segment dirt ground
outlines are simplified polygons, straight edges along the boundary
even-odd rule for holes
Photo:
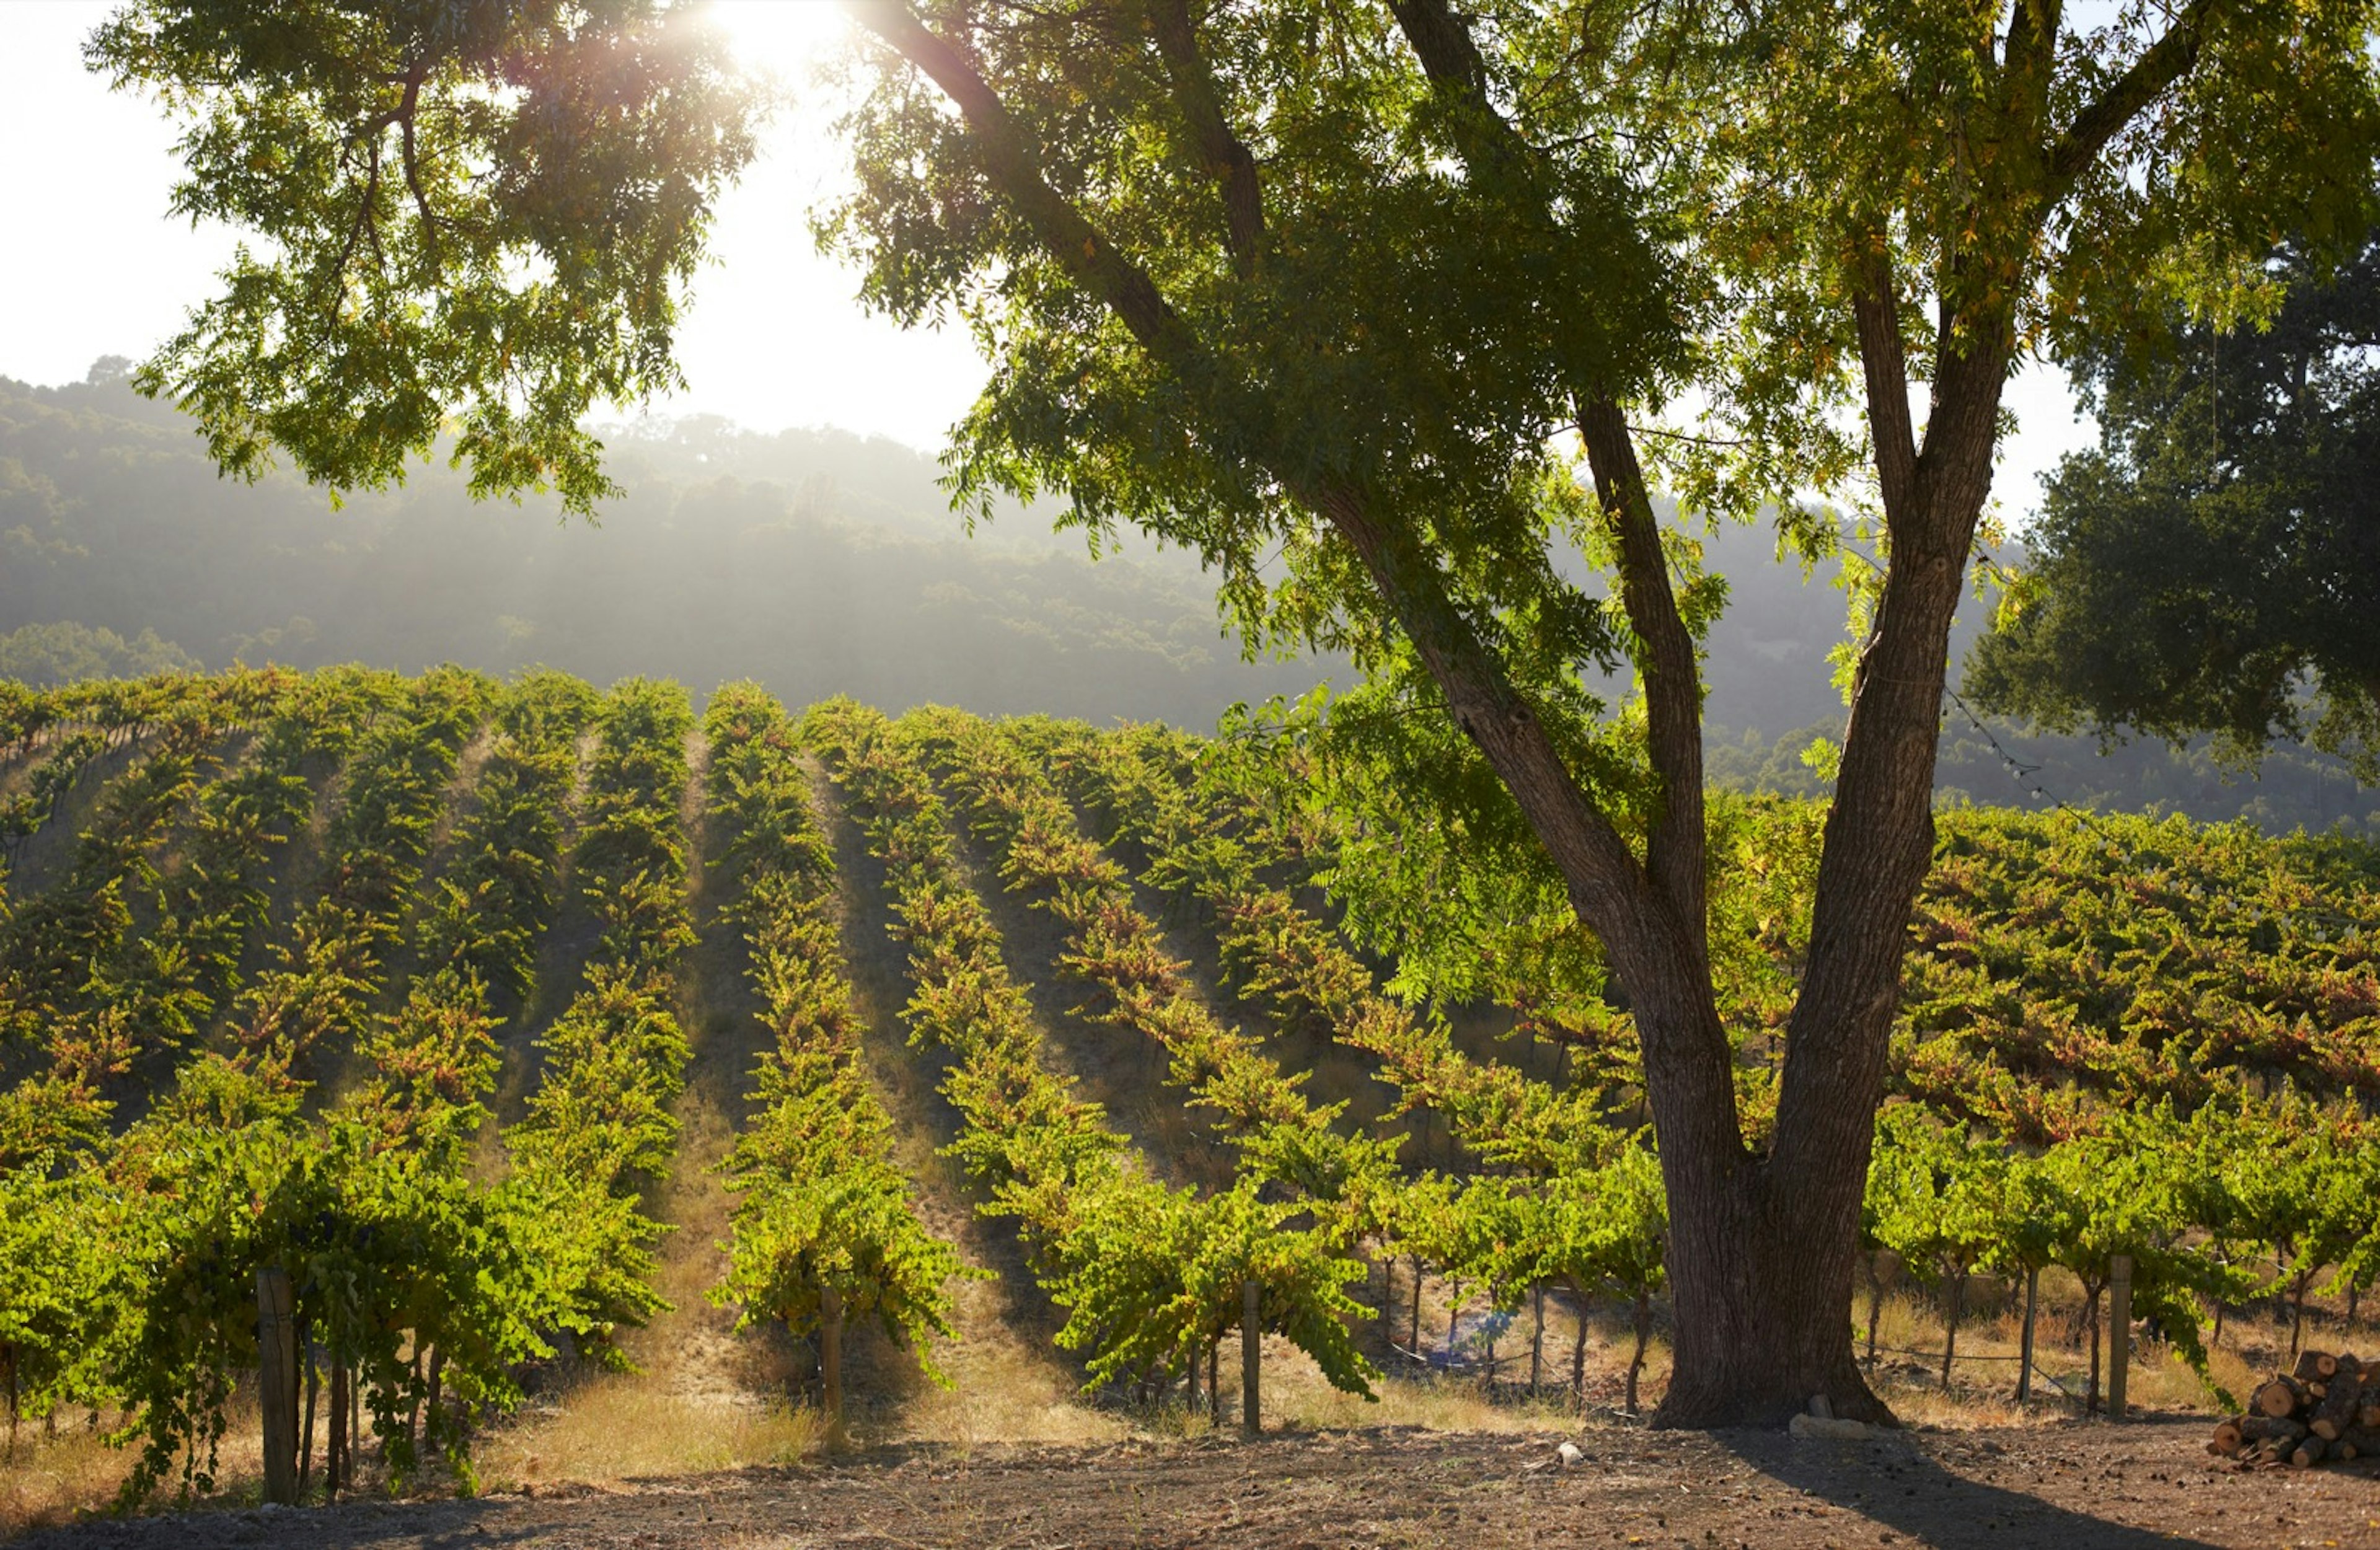
[[[2380,1476],[2370,1462],[2313,1471],[2227,1472],[2201,1452],[2203,1422],[1909,1434],[1862,1443],[1795,1440],[1776,1433],[1691,1435],[1596,1429],[1579,1436],[1585,1459],[1564,1468],[1552,1437],[1368,1431],[1227,1442],[876,1450],[828,1465],[677,1477],[604,1489],[568,1485],[491,1497],[93,1520],[18,1542],[49,1550],[241,1545],[316,1547],[616,1546],[650,1550],[823,1546],[1032,1550],[1191,1546],[1308,1550],[1634,1545],[1796,1550],[1876,1545],[1943,1547],[2380,1546]]]

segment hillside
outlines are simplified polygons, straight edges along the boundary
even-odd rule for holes
[[[1127,537],[1118,552],[1091,562],[1078,535],[1051,532],[1050,512],[1009,509],[971,538],[950,511],[932,460],[896,443],[814,430],[761,435],[705,419],[614,428],[613,467],[625,491],[595,527],[560,520],[551,503],[475,505],[454,471],[428,466],[401,490],[333,507],[324,494],[278,474],[252,487],[219,478],[184,420],[112,380],[42,389],[0,378],[0,676],[44,682],[268,660],[304,668],[356,660],[413,672],[443,661],[501,674],[541,663],[601,683],[639,672],[704,684],[751,676],[794,703],[844,694],[892,709],[940,702],[994,715],[1030,712],[1208,727],[1231,703],[1300,693],[1347,667],[1335,657],[1247,664],[1217,619],[1212,580],[1189,558]],[[1950,800],[2042,807],[2033,785],[2075,806],[2251,820],[2270,831],[2380,827],[2380,794],[2358,786],[2338,762],[2300,748],[2276,748],[2254,779],[2220,767],[2206,750],[2137,744],[2106,755],[2092,742],[1991,722],[2003,751],[2039,772],[2022,782],[1954,708],[1948,714],[1937,784]],[[1767,533],[1732,527],[1709,539],[1709,565],[1730,578],[1730,603],[1710,636],[1706,711],[1713,778],[1737,789],[1811,794],[1822,788],[1799,756],[1813,738],[1839,733],[1843,711],[1826,662],[1841,636],[1842,602],[1828,578],[1775,563]],[[1983,614],[1971,600],[1952,641],[1961,656]]]

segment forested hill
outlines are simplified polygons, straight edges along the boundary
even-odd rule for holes
[[[948,508],[932,460],[892,442],[825,430],[756,436],[701,420],[610,438],[624,498],[607,505],[600,527],[561,520],[553,503],[473,503],[459,475],[436,466],[388,495],[361,494],[334,512],[324,493],[282,475],[253,487],[218,478],[186,420],[115,382],[42,389],[0,378],[0,634],[63,623],[84,627],[16,637],[14,675],[140,672],[187,657],[214,668],[240,659],[310,667],[351,660],[413,672],[443,661],[501,673],[541,662],[601,683],[636,672],[707,684],[752,676],[793,702],[844,694],[893,708],[935,700],[987,711],[1043,710],[1104,721],[1123,715],[1208,727],[1231,702],[1306,691],[1328,667],[1315,662],[1245,664],[1218,622],[1211,586],[1187,556],[1147,550],[1091,563],[1079,538],[1053,539],[1047,519],[1013,512],[970,540]]]
[[[707,684],[750,676],[795,703],[844,694],[892,709],[935,701],[987,712],[1163,720],[1203,730],[1232,702],[1301,692],[1344,665],[1325,658],[1246,664],[1218,624],[1211,580],[1186,556],[1134,544],[1094,563],[1075,534],[1052,535],[1047,515],[1011,511],[970,539],[949,510],[931,458],[888,441],[805,430],[763,436],[702,418],[612,434],[613,470],[626,490],[596,527],[560,520],[552,503],[476,504],[446,468],[422,468],[405,489],[332,508],[324,494],[284,475],[252,487],[219,478],[183,418],[113,380],[40,389],[0,377],[0,675],[44,681],[268,659],[304,668],[351,660],[412,672],[443,661],[503,673],[540,662],[602,683],[636,672]],[[1842,600],[1827,581],[1773,563],[1767,533],[1735,529],[1715,541],[1710,561],[1730,579],[1730,604],[1709,642],[1711,774],[1723,783],[1808,794],[1820,781],[1799,756],[1814,736],[1840,732],[1842,712],[1824,659],[1841,636]],[[2228,780],[2207,755],[2138,745],[2104,758],[2093,742],[1994,724],[1994,736],[2059,800],[2105,808],[2176,810],[2207,821],[2245,816],[2274,830],[2348,824],[2380,832],[2380,792],[2358,788],[2336,762],[2286,748],[2268,757],[2260,781]],[[1939,786],[1979,802],[2040,806],[1992,747],[1954,712],[1946,732]]]

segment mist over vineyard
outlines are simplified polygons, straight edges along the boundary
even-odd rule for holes
[[[1015,508],[967,537],[929,457],[894,442],[825,430],[759,433],[710,418],[617,427],[609,434],[625,494],[590,527],[533,496],[518,507],[472,503],[460,475],[433,463],[398,491],[350,495],[343,509],[285,472],[251,486],[221,478],[182,416],[137,395],[105,367],[89,382],[41,388],[0,377],[0,675],[42,684],[184,665],[369,663],[414,672],[443,661],[498,673],[540,663],[599,682],[644,673],[702,686],[749,676],[795,704],[843,694],[892,709],[939,702],[992,714],[1035,712],[1209,728],[1226,708],[1352,677],[1336,655],[1246,662],[1216,617],[1212,580],[1188,557],[1128,534],[1094,563],[1078,533],[1052,531],[1053,508]],[[2359,785],[2337,758],[2284,744],[2250,772],[2223,766],[2203,744],[2180,751],[2154,741],[2114,746],[1987,720],[1998,750],[1955,709],[1947,717],[1936,785],[1948,800],[2039,808],[2034,785],[2080,807],[2246,819],[2269,831],[2380,829],[2380,793]],[[1730,578],[1730,606],[1711,633],[1707,740],[1713,781],[1738,789],[1815,796],[1825,783],[1800,756],[1814,739],[1840,734],[1843,711],[1824,663],[1842,636],[1842,600],[1827,568],[1805,581],[1760,529],[1730,527],[1708,538],[1712,567]],[[1952,636],[1961,658],[1988,607],[1971,599]],[[2002,751],[2040,770],[2014,781]]]

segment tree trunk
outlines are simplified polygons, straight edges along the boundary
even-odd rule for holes
[[[1849,1317],[1858,1255],[1858,1214],[1865,1170],[1864,1140],[1855,1166],[1825,1189],[1773,1190],[1768,1170],[1741,1156],[1716,1169],[1698,1166],[1694,1147],[1674,1156],[1665,1136],[1662,1161],[1670,1203],[1669,1279],[1674,1319],[1671,1384],[1652,1423],[1659,1426],[1780,1425],[1823,1394],[1837,1417],[1888,1423],[1890,1412],[1869,1390],[1857,1363]]]
[[[2305,1299],[2311,1278],[2311,1271],[2298,1274],[2293,1279],[2291,1290],[2291,1328],[2289,1352],[2293,1359],[2301,1350]]]

